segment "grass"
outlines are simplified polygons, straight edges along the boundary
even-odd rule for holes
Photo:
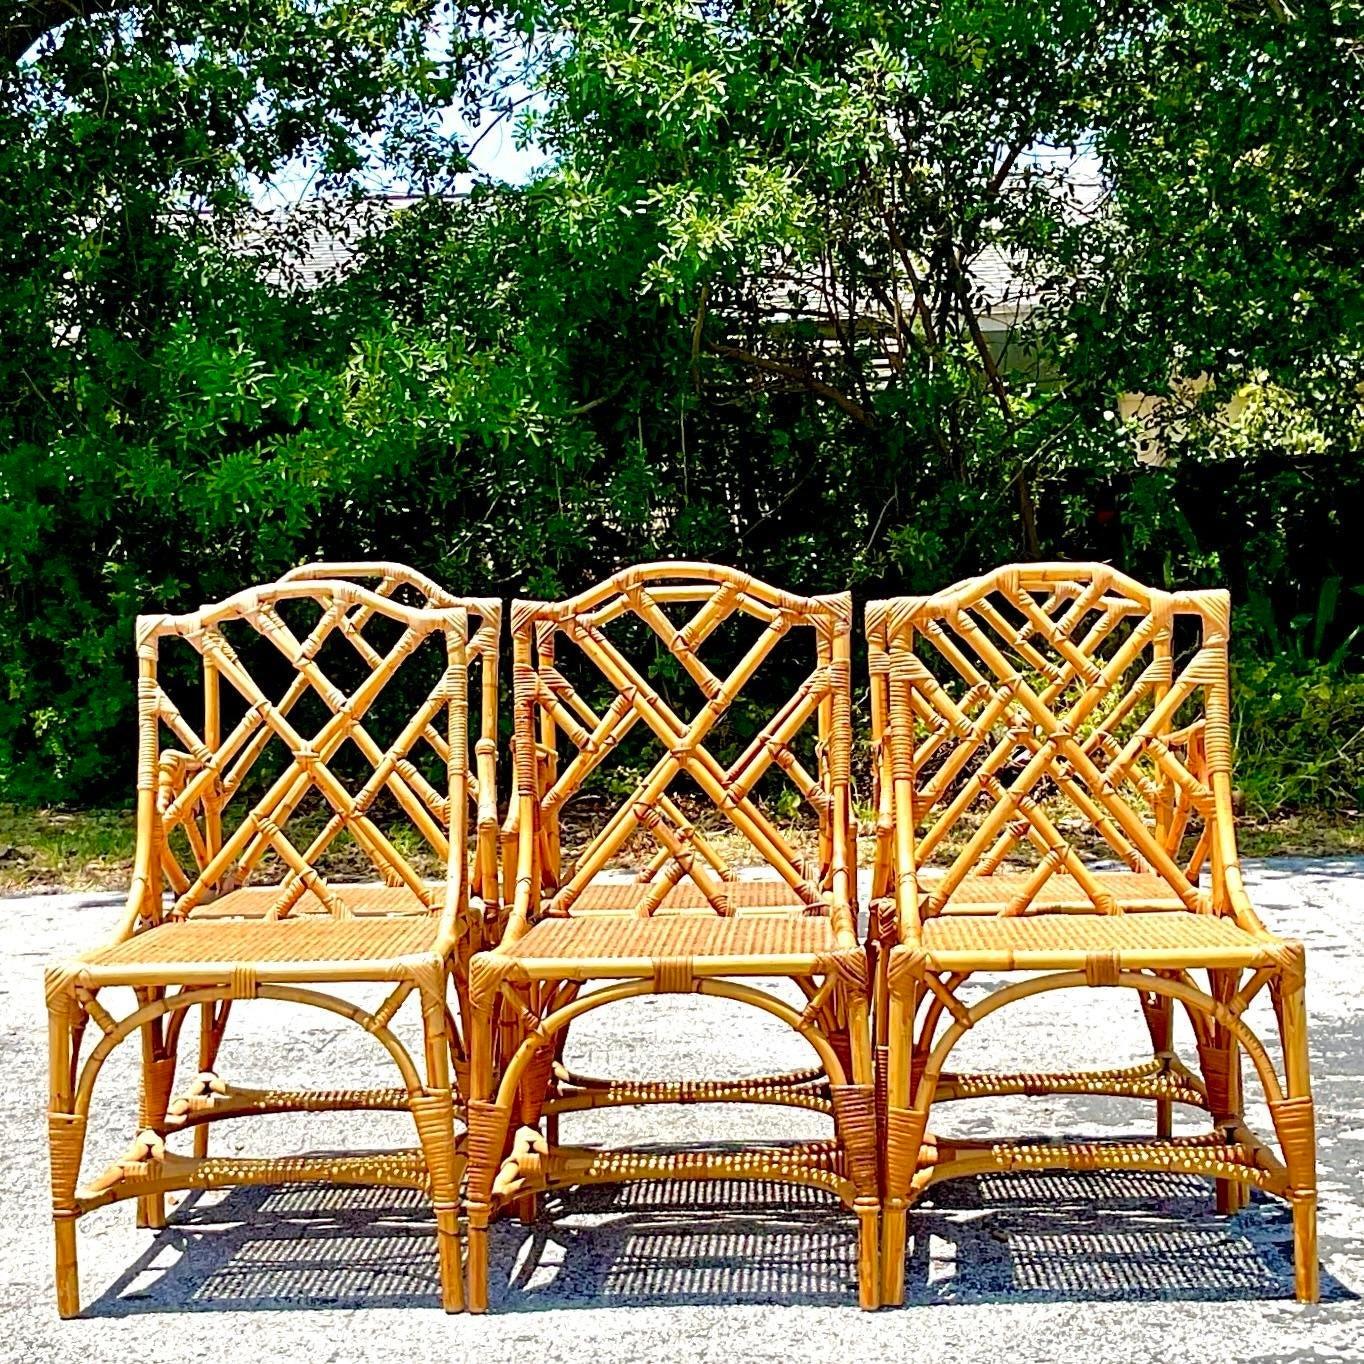
[[[27,893],[62,890],[117,890],[126,886],[131,870],[134,840],[132,811],[125,810],[29,810],[0,804],[0,894]],[[1281,855],[1327,856],[1364,855],[1364,817],[1351,810],[1342,814],[1285,814],[1259,820],[1243,819],[1238,826],[1241,851],[1248,858]],[[872,856],[871,820],[864,816],[861,864],[869,867]],[[738,839],[716,838],[724,856],[744,861]],[[566,852],[575,841],[569,828],[565,829]],[[709,818],[704,823],[711,834],[720,832]],[[435,874],[435,868],[419,867],[426,874]],[[640,847],[626,850],[638,856]]]
[[[0,892],[123,888],[130,877],[134,845],[133,811],[127,810],[32,810],[0,805]]]
[[[1296,856],[1331,856],[1364,855],[1364,818],[1357,811],[1331,815],[1284,814],[1258,821],[1243,820],[1238,823],[1238,844],[1243,857]]]

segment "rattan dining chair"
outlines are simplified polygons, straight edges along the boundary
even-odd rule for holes
[[[855,852],[850,793],[849,597],[794,597],[725,567],[664,562],[628,569],[564,603],[516,602],[512,614],[515,679],[515,897],[503,943],[472,961],[473,1032],[467,1191],[471,1311],[487,1308],[487,1228],[495,1214],[549,1188],[644,1179],[784,1180],[832,1191],[859,1217],[859,1280],[862,1305],[876,1306],[877,1182],[866,953],[855,937]],[[602,1005],[654,993],[690,993],[748,1003],[786,1022],[813,1046],[818,1076],[666,1083],[586,1081],[557,1066],[569,1023]],[[789,1103],[831,1115],[834,1139],[722,1149],[608,1151],[560,1144],[547,1112],[621,1104],[690,1102]],[[637,727],[653,748],[625,797],[593,819],[577,858],[563,866],[561,819],[567,803]],[[801,644],[804,679],[724,762],[716,753],[723,720],[775,650]],[[757,791],[764,778],[793,789],[819,816],[816,856],[801,857]],[[760,879],[736,878],[698,809],[705,809],[764,871]],[[805,996],[803,1010],[744,980],[784,977],[797,981]],[[718,673],[709,664],[729,628],[733,665]],[[607,873],[645,841],[628,882]],[[651,670],[628,645],[634,632],[656,650]],[[677,697],[695,687],[703,700],[691,719]],[[820,742],[803,749],[812,728]]]
[[[467,1081],[468,962],[472,954],[500,940],[503,924],[498,847],[496,771],[501,603],[495,599],[459,599],[420,570],[392,561],[314,561],[291,569],[278,580],[285,583],[339,580],[358,583],[379,596],[420,608],[464,607],[471,611],[467,658],[471,684],[478,689],[478,718],[467,784],[476,833],[469,868],[470,911],[451,960],[460,1025],[450,1031],[459,1105]],[[164,1104],[166,1130],[193,1129],[193,1154],[207,1156],[212,1122],[269,1111],[282,1111],[293,1099],[276,1088],[255,1089],[231,1082],[214,1070],[230,1018],[231,999],[201,1005],[198,1041],[198,1069],[183,1091]],[[189,752],[161,749],[158,787],[165,841],[183,827],[189,860],[200,871],[221,840],[192,837],[199,828],[220,830],[224,812],[236,798],[265,736],[258,734],[252,759],[233,762],[231,774],[220,782],[202,785],[195,800],[181,800],[187,780],[202,768]],[[382,654],[365,632],[374,610],[362,603],[320,619],[309,646],[321,651],[333,635],[371,669],[382,666]],[[198,919],[267,917],[272,897],[258,893],[254,896],[224,895],[197,906],[193,915]],[[400,1088],[371,1092],[342,1088],[331,1093],[340,1109],[405,1107],[405,1095]],[[219,675],[209,655],[201,656],[206,736],[220,734]],[[281,705],[286,714],[307,689],[306,679],[296,674]],[[422,737],[439,760],[444,762],[446,743],[432,726]],[[301,1096],[311,1112],[326,1108],[329,1095],[325,1093]],[[443,802],[428,799],[427,803],[444,828],[449,818]],[[365,903],[361,913],[382,912],[382,900]],[[160,1200],[153,1200],[147,1220],[156,1225]],[[161,1070],[174,1067],[168,1057]]]
[[[1232,808],[1227,593],[1219,591],[1162,592],[1097,563],[1009,566],[930,596],[880,601],[866,607],[880,813],[873,912],[882,948],[875,1009],[884,1100],[882,1298],[903,1302],[908,1206],[937,1180],[998,1170],[1107,1169],[1193,1172],[1218,1180],[1220,1207],[1234,1210],[1251,1187],[1279,1195],[1292,1205],[1298,1298],[1317,1298],[1315,1146],[1308,1062],[1302,946],[1270,935],[1251,907],[1240,874]],[[953,1075],[946,1067],[954,1047],[973,1026],[1016,1001],[1061,989],[1123,986],[1137,993],[1155,1045],[1152,1063],[1088,1073]],[[1000,1134],[977,1142],[935,1136],[930,1127],[936,1105],[973,1096],[1100,1092],[1157,1101],[1157,1134],[1114,1141],[1031,1142]],[[1280,1155],[1246,1128],[1241,1079],[1241,1053],[1249,1058],[1269,1105]],[[1285,1057],[1283,1081],[1244,1016],[1248,1005],[1268,989]],[[1171,1008],[1186,1011],[1197,1043],[1197,1073],[1175,1056]],[[1171,1136],[1170,1104],[1205,1108],[1211,1120],[1206,1132]],[[980,997],[973,974],[1030,973]],[[1119,867],[1096,863],[1095,848]]]
[[[828,1077],[820,1065],[748,1079],[735,1089],[713,1078],[652,1082],[633,1079],[627,1082],[576,1073],[563,1060],[569,1029],[559,1031],[541,1110],[549,1141],[556,1142],[560,1114],[630,1103],[682,1103],[748,1096],[830,1112]],[[608,688],[608,695],[590,698],[621,712],[599,738],[578,748],[573,730],[581,716],[569,720],[568,763],[560,775],[560,725],[552,708],[541,709],[535,756],[535,796],[540,824],[536,848],[543,861],[542,884],[558,888],[574,868],[565,868],[560,831],[560,813],[585,791],[597,766],[619,759],[638,718],[623,699]],[[589,877],[574,902],[574,913],[637,915],[644,885],[656,915],[711,911],[703,893],[661,843],[646,843],[647,856],[631,858],[628,839],[608,870]],[[788,796],[798,790],[815,827],[800,851],[814,853],[823,869],[832,865],[833,807],[820,790],[829,786],[828,760],[835,709],[828,698],[815,708],[814,723],[792,736],[812,739],[810,759],[820,767],[818,781],[808,776],[790,743],[772,748],[772,763],[789,775]],[[706,834],[671,797],[663,795],[659,807],[689,845],[726,883],[725,892],[736,911],[804,913],[805,903],[771,870],[747,866],[736,880]],[[618,598],[610,618],[627,618],[656,650],[674,648],[669,629],[657,613],[659,607],[697,606],[709,601],[720,578],[684,579],[691,568],[670,563],[633,567],[654,611],[648,625]],[[720,608],[701,617],[679,654],[700,649],[712,639],[723,647],[733,617],[759,623],[753,613]],[[521,808],[514,764],[512,786],[501,834],[504,886],[515,884]],[[753,584],[752,602],[764,600],[776,590],[721,567],[703,564],[704,572]],[[518,1045],[515,1030],[509,1019],[494,1037],[495,1071],[503,1052]],[[792,658],[763,665],[798,671],[806,661],[797,644]],[[523,1221],[534,1220],[535,1198],[528,1194],[517,1210]],[[544,640],[544,663],[554,672],[555,640],[550,634]],[[829,642],[821,635],[815,641],[817,662],[829,661]],[[856,826],[850,811],[848,837],[855,850]],[[762,782],[764,769],[754,768],[754,783]],[[843,1044],[843,1032],[834,1030],[835,1045]],[[683,671],[672,658],[670,671]]]
[[[253,589],[188,615],[147,615],[138,619],[139,707],[137,838],[133,876],[123,923],[112,941],[46,972],[50,1043],[49,1126],[59,1312],[79,1311],[75,1221],[87,1212],[121,1199],[137,1199],[142,1222],[159,1225],[167,1191],[303,1181],[407,1187],[427,1191],[435,1209],[443,1306],[452,1311],[463,1305],[457,1215],[462,1159],[455,1142],[450,1043],[456,1031],[448,1001],[451,963],[482,906],[469,907],[469,615],[486,622],[488,602],[411,607],[347,580],[303,579]],[[398,1088],[378,1091],[209,1093],[181,1126],[251,1112],[393,1107],[412,1113],[419,1150],[220,1159],[167,1151],[168,1116],[180,1031],[188,1011],[244,1000],[271,1000],[318,1009],[359,1025],[382,1045],[398,1071]],[[138,1033],[143,1057],[138,1136],[124,1157],[84,1183],[80,1171],[96,1079],[113,1048]],[[424,1050],[420,1066],[393,1031],[394,1016],[410,997],[420,1003]],[[186,674],[161,649],[177,640],[202,664],[185,704],[172,700]],[[318,987],[388,985],[379,1007],[365,1008]],[[105,990],[131,986],[137,1007],[120,1017],[111,1012]],[[422,876],[412,860],[425,847],[436,876]],[[91,1022],[102,1036],[82,1059],[82,1039]],[[163,734],[183,747],[162,753]],[[190,723],[201,698],[203,723]]]

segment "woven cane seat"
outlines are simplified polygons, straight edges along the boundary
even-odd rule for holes
[[[672,916],[657,919],[598,916],[542,919],[514,944],[505,943],[499,952],[525,965],[533,961],[619,962],[628,959],[791,956],[826,955],[838,949],[831,921],[824,917],[796,916],[723,918],[710,914],[703,916]]]
[[[1169,883],[1157,874],[1120,871],[1092,873],[1101,891],[1111,895],[1125,911],[1160,910],[1182,910],[1184,905]],[[1032,875],[1026,872],[997,872],[989,875],[967,875],[952,892],[943,911],[949,915],[955,911],[993,913],[1002,909],[1024,890]],[[1050,877],[1029,904],[1029,913],[1092,907],[1091,897],[1073,876],[1057,873]],[[921,884],[928,893],[933,890],[934,875],[920,873]]]
[[[945,916],[924,921],[921,942],[929,954],[954,953],[1128,953],[1144,955],[1173,951],[1243,949],[1254,956],[1263,950],[1263,942],[1224,917],[1185,912],[1102,915],[1059,914],[1010,917]]]
[[[97,950],[81,958],[88,966],[140,966],[181,964],[198,967],[222,962],[225,976],[239,963],[361,962],[420,954],[433,949],[439,925],[437,916],[348,919],[313,916],[269,922],[254,921],[224,922],[183,921],[163,924],[144,931],[127,940]]]
[[[375,884],[331,884],[329,888],[345,905],[350,913],[357,916],[392,915],[425,915],[432,911],[408,885],[390,886]],[[195,908],[189,915],[191,921],[234,919],[260,919],[267,915],[278,900],[281,889],[273,884],[239,888]],[[329,909],[316,894],[307,890],[290,909],[289,916],[329,915]],[[442,905],[444,889],[443,883],[427,883],[435,906]]]
[[[731,909],[736,913],[781,909],[803,911],[804,905],[796,893],[783,881],[770,877],[765,879],[736,880],[725,882],[725,890]],[[649,891],[649,884],[636,881],[599,881],[592,882],[572,904],[572,913],[631,913]],[[714,917],[714,910],[697,884],[687,878],[671,890],[655,912],[662,915],[695,912]]]

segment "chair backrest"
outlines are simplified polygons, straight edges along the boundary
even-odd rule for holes
[[[147,615],[138,619],[140,739],[138,845],[135,890],[141,887],[143,921],[159,919],[164,888],[174,896],[169,914],[179,918],[232,891],[265,881],[266,918],[313,911],[346,918],[353,911],[338,886],[376,878],[392,889],[393,908],[408,912],[440,911],[453,917],[467,905],[470,778],[468,692],[470,660],[483,652],[470,643],[470,616],[482,632],[489,624],[488,602],[458,602],[400,574],[379,574],[383,593],[340,578],[316,577],[310,565],[285,581],[254,588],[188,615]],[[176,667],[161,651],[171,643],[191,649],[196,668]],[[394,599],[404,582],[417,594],[416,606]]]
[[[497,770],[502,602],[496,598],[458,598],[421,571],[393,561],[316,561],[299,566],[282,575],[281,582],[333,579],[359,582],[377,594],[424,608],[464,607],[470,619],[467,659],[471,679],[476,677],[479,702],[475,725],[468,786],[476,833],[475,852],[471,866],[470,894],[481,900],[492,938],[496,939],[502,901],[498,853]],[[372,667],[377,665],[379,655],[362,635],[367,612],[358,607],[342,626],[347,639]]]
[[[1093,869],[1092,851],[1162,879],[1173,899],[1193,910],[1225,910],[1228,873],[1239,883],[1231,807],[1231,743],[1227,657],[1229,599],[1225,591],[1166,592],[1148,588],[1105,564],[1047,563],[1005,567],[929,596],[871,602],[866,611],[878,782],[878,847],[874,894],[887,895],[894,881],[901,913],[932,915],[949,909],[966,879],[1025,868],[1029,872],[1002,912],[1027,914],[1053,875],[1072,877],[1097,913],[1120,908]],[[1212,866],[1211,886],[1198,885],[1205,861]]]
[[[742,841],[743,859],[771,869],[810,913],[846,913],[852,897],[851,737],[849,677],[851,602],[847,594],[805,598],[782,592],[734,570],[705,563],[663,562],[629,568],[564,602],[517,601],[512,611],[516,698],[517,914],[567,914],[588,884],[643,830],[657,847],[637,875],[647,886],[638,910],[650,914],[687,877],[717,914],[730,914],[734,869],[688,811],[713,807]],[[628,775],[628,794],[597,820],[572,868],[560,867],[559,814],[633,729],[646,737],[646,769]],[[805,802],[818,816],[818,853],[812,861],[800,856],[772,811],[783,803],[754,796],[763,778],[787,788],[786,808]],[[731,708],[759,674],[768,682],[804,637],[798,684],[783,669],[781,694],[764,720],[747,713],[741,726]],[[723,762],[714,750],[726,716],[733,755]],[[692,804],[674,790],[679,780],[692,791]],[[720,673],[703,660],[728,655]],[[700,706],[677,699],[699,692]]]

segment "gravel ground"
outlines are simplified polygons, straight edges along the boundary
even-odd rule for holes
[[[1320,1150],[1322,1305],[1300,1309],[1292,1300],[1290,1217],[1279,1203],[1259,1199],[1230,1221],[1212,1215],[1210,1186],[1194,1178],[1135,1174],[990,1177],[945,1185],[915,1213],[907,1308],[868,1316],[855,1309],[853,1218],[812,1191],[718,1184],[572,1192],[547,1202],[538,1225],[500,1224],[493,1239],[493,1313],[447,1318],[436,1306],[433,1237],[420,1199],[388,1190],[251,1189],[184,1199],[162,1233],[134,1230],[131,1203],[102,1210],[79,1224],[84,1317],[62,1324],[53,1310],[45,1141],[43,962],[99,942],[119,917],[117,899],[71,895],[4,899],[6,968],[0,978],[0,1090],[5,1136],[0,1214],[8,1243],[0,1264],[0,1357],[127,1361],[273,1359],[636,1359],[1084,1361],[1364,1359],[1364,946],[1364,860],[1253,863],[1247,878],[1268,922],[1307,941]],[[769,1019],[725,1002],[652,997],[603,1011],[577,1025],[569,1055],[578,1070],[619,1074],[750,1073],[804,1062],[804,1044]],[[1003,1010],[963,1043],[955,1058],[964,1069],[1012,1052],[1009,1068],[1138,1059],[1145,1040],[1134,1003],[1112,992],[1065,992]],[[314,1085],[390,1081],[371,1038],[309,1011],[261,1003],[237,1011],[222,1062],[229,1077]],[[619,1142],[819,1133],[822,1118],[774,1109],[658,1109],[565,1118],[565,1139]],[[1150,1106],[1087,1098],[994,1100],[955,1107],[949,1130],[975,1133],[1149,1130]],[[311,1115],[229,1123],[213,1129],[217,1153],[411,1144],[404,1115]],[[87,1170],[119,1152],[134,1128],[136,1047],[123,1047],[100,1078],[105,1105],[94,1114]]]

